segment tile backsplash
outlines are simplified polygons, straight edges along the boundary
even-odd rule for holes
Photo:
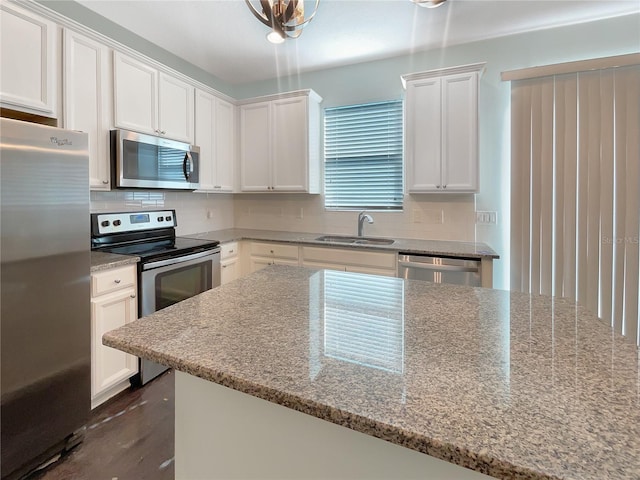
[[[145,191],[132,191],[119,190],[115,191],[101,192],[95,191],[91,192],[91,213],[144,210],[175,209],[178,223],[177,230],[177,235],[184,235],[233,227],[234,217],[233,196],[229,194],[213,194],[186,192]]]
[[[154,191],[132,191],[118,190],[106,192],[91,192],[91,212],[102,212],[131,211],[147,209],[175,209],[178,222],[177,233],[183,235],[228,228],[247,228],[332,234],[356,234],[358,211],[325,211],[322,195],[300,194],[245,194],[241,195]],[[452,195],[443,196],[433,195],[405,196],[403,211],[369,211],[374,220],[373,224],[364,224],[364,235],[375,236],[443,240],[476,241],[474,195]]]
[[[403,211],[369,211],[374,220],[373,224],[364,223],[364,236],[385,236],[422,239],[475,241],[475,197],[471,195],[452,195],[435,195],[405,196]],[[235,219],[233,224],[237,228],[249,228],[333,234],[356,234],[358,211],[325,211],[323,197],[319,195],[291,194],[246,194],[234,196]]]

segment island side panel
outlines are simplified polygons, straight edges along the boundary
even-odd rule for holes
[[[176,371],[175,420],[175,480],[214,479],[338,479],[342,480],[389,479],[487,480],[491,477],[296,411],[181,372]]]

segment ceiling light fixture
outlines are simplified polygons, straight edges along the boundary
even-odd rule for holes
[[[304,5],[304,0],[259,0],[260,7],[258,8],[249,0],[245,1],[256,18],[273,30],[266,37],[272,43],[282,43],[287,38],[296,38],[300,36],[303,27],[310,22],[317,12],[318,5],[320,0],[315,0],[315,5],[313,11],[309,16],[305,18]]]
[[[440,6],[446,2],[448,0],[411,0],[413,3],[418,5],[422,7],[431,8],[435,8]]]

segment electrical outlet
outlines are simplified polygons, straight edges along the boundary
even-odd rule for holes
[[[497,225],[497,212],[493,211],[476,211],[476,224],[485,225]]]
[[[212,210],[207,210],[206,214],[206,218],[208,219],[212,219],[213,218],[213,214]]]
[[[301,207],[299,210],[297,217],[299,219],[303,219],[303,210],[305,210]]]
[[[423,219],[422,218],[422,214],[421,210],[417,209],[414,209],[412,212],[413,219],[413,223],[422,223]]]

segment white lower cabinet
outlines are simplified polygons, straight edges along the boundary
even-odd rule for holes
[[[137,311],[136,266],[132,265],[93,273],[91,277],[92,349],[92,359],[91,390],[92,408],[96,407],[118,393],[129,387],[129,378],[138,373],[138,361],[137,357],[103,345],[102,338],[104,333],[122,326],[136,319]]]
[[[221,285],[228,283],[240,277],[241,276],[240,267],[239,246],[239,242],[232,242],[221,245],[221,260],[220,264],[221,268]]]
[[[263,268],[269,265],[282,265],[299,266],[299,246],[292,244],[284,244],[260,242],[252,242],[250,245],[250,272],[254,272]]]
[[[364,273],[395,277],[397,268],[397,256],[395,252],[380,252],[350,249],[311,247],[304,246],[302,249],[302,266],[312,268],[320,268],[360,273]]]

